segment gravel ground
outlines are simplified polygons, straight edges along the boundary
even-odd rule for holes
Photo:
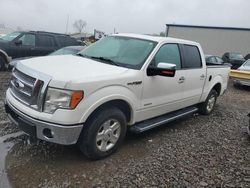
[[[9,179],[13,187],[250,187],[250,140],[245,131],[248,121],[247,115],[250,111],[250,88],[235,89],[232,85],[231,81],[228,90],[224,96],[220,97],[213,113],[209,116],[195,115],[155,129],[140,135],[128,134],[124,143],[121,148],[113,155],[103,160],[97,161],[90,161],[83,156],[75,146],[62,146],[41,141],[35,141],[31,142],[27,136],[23,135],[14,138],[10,138],[5,142],[12,142],[14,145],[6,158],[6,167]],[[10,78],[9,73],[0,73],[0,136],[19,131],[12,124],[4,121],[7,121],[2,102],[8,79]]]

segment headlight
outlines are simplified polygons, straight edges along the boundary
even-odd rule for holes
[[[45,100],[44,107],[44,112],[53,114],[57,109],[61,108],[62,109],[74,109],[79,103],[82,99],[83,99],[84,95],[83,91],[74,91],[51,88],[48,88]]]

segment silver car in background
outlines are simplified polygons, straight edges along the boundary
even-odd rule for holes
[[[246,61],[237,69],[238,72],[236,77],[234,77],[234,85],[238,86],[236,85],[250,86],[250,59]]]

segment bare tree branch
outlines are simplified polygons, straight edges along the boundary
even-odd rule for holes
[[[87,23],[87,22],[81,19],[77,20],[76,20],[73,25],[73,26],[77,31],[78,32],[81,34],[83,32],[85,27],[86,27]]]

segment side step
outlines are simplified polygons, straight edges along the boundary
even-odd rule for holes
[[[140,122],[132,126],[131,125],[130,131],[134,132],[135,133],[140,133],[148,130],[170,122],[181,118],[194,113],[198,111],[198,108],[196,107],[188,107],[177,111],[166,114],[161,116]]]

